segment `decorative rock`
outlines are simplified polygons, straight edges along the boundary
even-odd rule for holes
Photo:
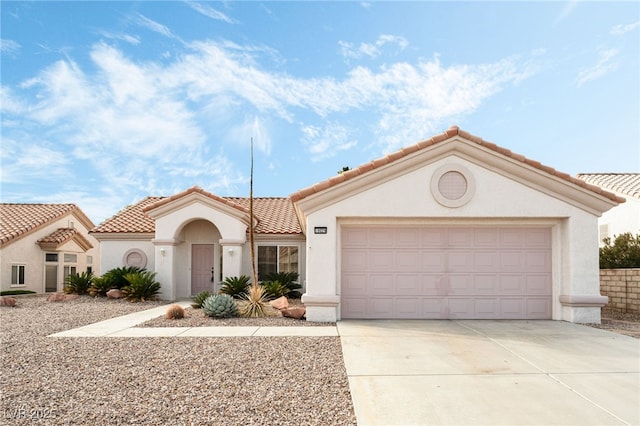
[[[61,302],[74,300],[80,297],[76,294],[53,293],[47,297],[47,301],[50,302]]]
[[[114,299],[119,299],[123,297],[122,291],[118,289],[112,289],[106,292],[106,294],[107,298]]]
[[[16,305],[16,299],[12,297],[10,297],[0,296],[0,306],[15,307]]]
[[[296,319],[301,319],[305,316],[306,310],[304,307],[291,307],[293,308],[289,308],[281,310],[281,312],[284,317],[288,317]]]
[[[289,306],[287,298],[283,296],[281,297],[270,302],[269,302],[272,307],[278,310],[282,310],[288,308]]]

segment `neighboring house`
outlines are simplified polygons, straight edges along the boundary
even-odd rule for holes
[[[2,203],[0,209],[0,290],[30,290],[38,293],[62,291],[65,277],[70,274],[88,271],[99,273],[99,243],[87,233],[96,225],[74,204],[8,204]]]
[[[640,173],[585,173],[576,175],[579,179],[608,191],[612,192],[618,196],[625,199],[624,203],[617,206],[604,213],[598,220],[600,245],[603,245],[604,238],[610,238],[612,242],[615,237],[624,233],[629,232],[635,235],[640,234]]]
[[[285,198],[255,198],[255,212],[257,267],[261,277],[265,271],[290,270],[299,272],[304,288],[303,300],[309,321],[332,321],[349,318],[552,319],[576,322],[599,322],[600,309],[608,300],[599,293],[597,217],[624,199],[453,127],[442,134],[333,177]],[[248,238],[250,219],[247,198],[222,198],[195,187],[168,198],[149,197],[113,216],[91,232],[101,243],[103,271],[124,264],[144,266],[157,272],[164,299],[186,298],[204,289],[217,290],[224,276],[251,275]]]

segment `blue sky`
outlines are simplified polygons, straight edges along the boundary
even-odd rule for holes
[[[471,133],[567,173],[640,171],[640,2],[145,2],[18,2],[1,1],[1,202],[76,202],[96,224],[147,195],[171,195],[195,185],[222,196],[249,196],[250,139],[255,143],[254,195],[283,197],[334,175],[344,166],[354,167],[442,132],[454,124]]]

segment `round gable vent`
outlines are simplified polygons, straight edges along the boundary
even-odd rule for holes
[[[147,256],[142,250],[133,248],[129,250],[125,253],[123,257],[123,261],[124,265],[128,267],[132,267],[145,268],[147,263]]]
[[[444,206],[453,208],[462,206],[468,202],[473,196],[475,192],[475,182],[471,173],[463,166],[452,164],[448,164],[439,168],[432,177],[431,184],[431,191],[433,196],[437,202]]]

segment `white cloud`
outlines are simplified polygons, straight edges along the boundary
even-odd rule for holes
[[[98,33],[103,37],[108,39],[124,41],[132,45],[140,45],[140,38],[137,36],[128,34],[120,33],[114,33],[107,31],[99,31]]]
[[[408,45],[408,41],[404,37],[392,35],[383,34],[373,43],[362,43],[356,48],[353,43],[342,41],[337,42],[339,43],[341,55],[347,58],[358,59],[366,56],[370,58],[376,58],[382,54],[382,50],[385,45],[394,45],[401,51],[405,49]]]
[[[22,46],[18,43],[12,40],[8,39],[0,39],[0,50],[2,54],[10,54],[12,55],[16,53],[20,50]]]
[[[138,13],[136,21],[137,24],[152,31],[160,34],[169,38],[176,38],[168,27],[157,22],[143,15]]]
[[[580,87],[587,83],[603,76],[616,69],[618,64],[612,60],[618,55],[620,49],[605,49],[598,52],[599,58],[597,63],[593,66],[580,71],[576,80],[577,87]]]
[[[622,35],[638,28],[640,28],[640,21],[636,21],[636,22],[628,24],[620,24],[613,27],[610,32],[613,35]]]
[[[208,5],[197,2],[187,1],[188,5],[199,13],[212,19],[217,20],[223,21],[230,24],[235,24],[238,22],[225,14],[213,8]]]
[[[336,123],[327,123],[321,127],[312,125],[303,125],[301,129],[303,136],[303,142],[310,154],[312,161],[318,161],[338,155],[341,151],[345,151],[357,145],[357,141],[353,137],[347,127]]]
[[[300,131],[297,139],[276,143],[301,144],[314,161],[321,161],[352,149],[365,140],[376,153],[388,151],[413,143],[476,109],[491,96],[510,84],[515,84],[532,74],[528,62],[515,57],[489,64],[444,66],[437,57],[413,64],[397,62],[379,68],[355,67],[342,77],[299,78],[271,70],[260,62],[268,48],[207,41],[193,43],[181,54],[162,62],[143,62],[125,56],[122,51],[105,43],[94,44],[90,53],[92,67],[82,68],[70,59],[56,62],[16,88],[3,88],[3,120],[15,120],[20,126],[4,127],[17,145],[38,146],[16,129],[40,126],[37,134],[46,134],[56,145],[38,157],[39,161],[50,160],[41,170],[72,171],[81,166],[91,170],[91,178],[112,202],[130,203],[146,195],[169,195],[196,184],[218,193],[233,193],[235,186],[246,184],[246,177],[223,150],[237,151],[253,137],[258,150],[266,156],[271,155],[276,140],[272,135],[274,127],[292,125]],[[379,39],[381,46],[400,42],[391,36]],[[352,114],[367,117],[362,121],[354,120]],[[98,202],[85,197],[91,205],[99,206]]]

